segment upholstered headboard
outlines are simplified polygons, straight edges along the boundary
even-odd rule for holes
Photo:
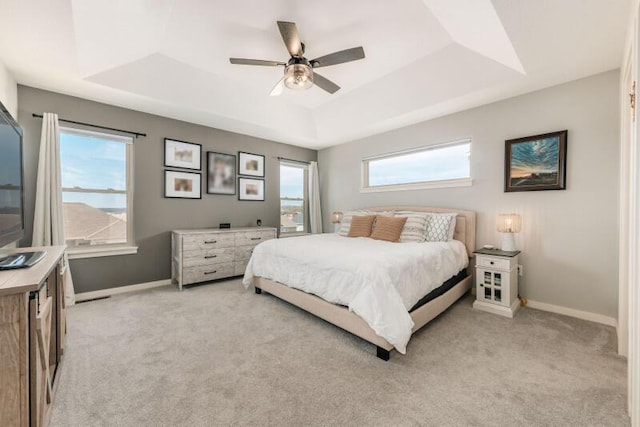
[[[381,207],[373,207],[363,209],[370,211],[409,211],[424,212],[443,213],[457,213],[456,222],[456,226],[454,234],[454,239],[463,242],[466,247],[470,258],[474,250],[476,250],[475,244],[476,224],[476,213],[472,211],[463,210],[448,208],[417,206],[383,206]]]

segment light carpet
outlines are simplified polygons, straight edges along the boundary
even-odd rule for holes
[[[339,425],[362,426],[378,425],[483,426],[545,425],[564,426],[629,426],[626,410],[626,360],[616,355],[616,335],[611,327],[527,308],[523,308],[513,320],[471,309],[472,297],[468,295],[412,337],[405,356],[393,351],[389,362],[375,358],[375,347],[270,295],[245,290],[238,279],[185,289],[182,293],[169,286],[76,305],[68,310],[68,339],[52,416],[52,426],[72,426]]]

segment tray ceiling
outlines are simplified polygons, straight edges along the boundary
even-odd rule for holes
[[[196,0],[61,0],[49,3],[30,0],[0,0],[0,59],[22,84],[209,126],[311,148],[325,147],[620,67],[627,20],[629,0],[404,0],[396,2],[363,0],[310,2],[301,0],[238,0],[231,2]],[[366,59],[322,69],[322,74],[343,88],[332,96],[316,87],[301,92],[285,91],[281,97],[269,97],[270,90],[282,75],[282,68],[230,65],[230,56],[285,61],[289,58],[276,27],[277,19],[296,22],[309,58],[360,45],[364,47]]]

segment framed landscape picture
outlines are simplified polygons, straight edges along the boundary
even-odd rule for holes
[[[567,130],[505,141],[505,192],[548,190],[566,190],[566,170]]]
[[[239,152],[239,160],[238,175],[244,175],[260,177],[265,177],[265,157],[262,155],[247,153],[243,152]]]
[[[164,166],[169,167],[198,170],[201,170],[201,145],[187,142],[169,139],[165,138]]]
[[[256,179],[239,177],[239,186],[238,199],[246,201],[265,201],[265,194],[264,179]]]
[[[201,174],[199,173],[184,172],[165,170],[165,176],[164,177],[165,185],[164,198],[170,198],[197,199],[201,199]]]
[[[236,156],[234,155],[212,152],[207,152],[207,194],[217,194],[232,195],[236,194]]]

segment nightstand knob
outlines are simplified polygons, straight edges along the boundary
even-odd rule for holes
[[[490,261],[490,264],[493,265],[494,263],[494,261]]]

